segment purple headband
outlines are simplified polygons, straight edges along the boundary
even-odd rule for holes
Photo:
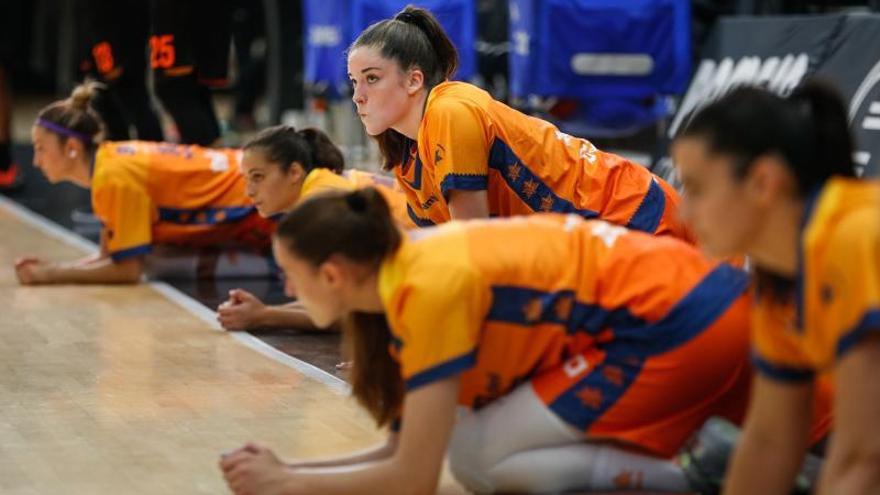
[[[36,118],[35,124],[62,135],[78,139],[87,145],[91,145],[93,142],[93,138],[85,134],[74,131],[63,126],[42,118]]]

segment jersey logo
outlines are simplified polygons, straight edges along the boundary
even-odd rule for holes
[[[522,309],[525,319],[528,323],[533,323],[538,321],[543,311],[543,306],[540,298],[533,298],[527,302]]]
[[[610,383],[618,387],[622,386],[624,382],[624,375],[623,371],[620,367],[611,365],[603,366],[602,373],[603,377]]]
[[[592,143],[584,139],[577,139],[567,134],[560,131],[556,130],[555,135],[558,140],[562,141],[566,147],[570,146],[575,141],[580,142],[580,146],[578,152],[579,157],[587,161],[592,165],[596,162],[598,150]]]
[[[576,393],[577,396],[585,406],[594,409],[599,409],[601,406],[604,398],[601,389],[590,387],[584,387]]]
[[[558,140],[562,141],[565,146],[569,146],[570,145],[573,138],[568,134],[562,132],[558,130],[555,131],[555,136]]]
[[[214,151],[208,151],[204,152],[210,159],[211,163],[210,167],[211,171],[216,173],[225,172],[229,170],[229,160],[225,153]]]
[[[420,204],[420,208],[423,210],[427,210],[431,208],[437,201],[437,200],[436,196],[432,194],[426,201]]]
[[[539,185],[535,180],[529,179],[523,185],[523,192],[525,196],[529,199],[535,194]]]
[[[833,289],[831,285],[826,284],[822,286],[821,293],[821,298],[823,303],[827,305],[831,303],[834,298],[834,293]]]
[[[445,149],[443,146],[438,144],[436,148],[435,149],[434,161],[435,165],[437,165],[444,159]]]
[[[570,378],[574,378],[590,370],[590,364],[583,355],[577,355],[567,360],[563,365],[563,372]]]
[[[135,155],[137,151],[135,147],[130,145],[118,145],[116,148],[116,153],[120,155]]]
[[[507,174],[511,181],[514,182],[518,180],[522,171],[522,166],[517,163],[507,166]]]
[[[593,235],[599,238],[609,248],[613,247],[619,237],[628,231],[625,228],[604,222],[599,222],[594,224],[592,231]]]
[[[568,320],[571,314],[573,303],[572,298],[565,297],[558,300],[555,305],[554,309],[556,316],[559,320],[564,321]]]
[[[582,140],[581,146],[579,150],[579,154],[580,158],[587,160],[591,164],[595,164],[597,157],[597,153],[598,151],[593,144],[586,140]]]
[[[567,214],[566,217],[565,222],[563,227],[564,231],[569,232],[573,230],[578,226],[582,224],[583,218],[575,214]]]

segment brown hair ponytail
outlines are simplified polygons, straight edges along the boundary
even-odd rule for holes
[[[380,427],[390,423],[400,415],[404,394],[404,389],[398,362],[388,353],[393,341],[385,315],[355,312],[347,316],[343,323],[343,347],[346,355],[352,360],[353,364],[350,375],[352,394],[361,406],[367,410]]]
[[[284,171],[288,171],[294,162],[300,163],[306,173],[316,168],[327,168],[336,173],[341,173],[345,166],[343,154],[323,131],[311,127],[297,131],[293,126],[280,125],[264,129],[242,147],[246,150],[256,149],[264,153],[269,161],[275,163]]]
[[[351,192],[329,192],[305,200],[280,221],[276,235],[283,245],[299,258],[317,266],[335,254],[377,270],[384,259],[396,252],[402,241],[401,234],[393,220],[388,206],[381,194],[372,187]],[[352,393],[361,405],[367,409],[381,427],[394,419],[400,410],[404,392],[398,364],[389,353],[392,337],[384,314],[357,313],[349,314],[343,325],[343,341],[346,353],[354,362],[351,375]]]
[[[100,83],[92,82],[86,82],[76,87],[67,99],[54,102],[41,110],[38,115],[36,124],[57,135],[63,142],[70,138],[74,138],[82,142],[88,153],[94,152],[101,140],[104,125],[99,115],[90,106]]]
[[[362,32],[351,46],[349,51],[364,46],[376,47],[384,58],[396,61],[402,70],[406,71],[417,67],[424,73],[425,86],[428,91],[435,86],[452,77],[458,66],[458,53],[453,43],[435,17],[426,9],[408,5],[392,19],[388,19],[375,23]],[[407,138],[393,129],[388,129],[375,137],[384,160],[383,169],[388,170],[400,164],[407,149]]]

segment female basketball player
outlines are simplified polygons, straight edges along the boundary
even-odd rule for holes
[[[596,148],[588,141],[563,134],[549,123],[523,114],[491,98],[485,91],[466,83],[448,81],[457,67],[457,51],[430,11],[409,6],[394,18],[378,22],[362,32],[349,50],[348,69],[354,91],[353,98],[367,133],[377,140],[387,169],[393,169],[407,196],[410,216],[416,224],[425,226],[450,220],[547,212],[575,213],[587,218],[596,217],[637,230],[686,238],[690,235],[677,217],[679,197],[673,188],[641,166]]]
[[[22,284],[136,282],[141,276],[144,257],[156,243],[192,246],[213,245],[231,242],[265,250],[269,245],[274,222],[260,217],[245,193],[245,184],[238,171],[239,151],[137,141],[101,142],[102,121],[89,107],[93,86],[83,85],[74,90],[70,98],[53,103],[41,111],[32,129],[34,163],[52,183],[66,181],[91,189],[93,210],[103,226],[100,255],[75,262],[52,262],[31,257],[22,258],[16,264],[17,277]]]
[[[241,172],[247,184],[247,193],[262,216],[272,217],[291,210],[300,200],[318,193],[335,190],[350,190],[369,186],[376,187],[392,206],[394,216],[402,227],[412,226],[406,213],[406,202],[402,192],[397,189],[393,179],[359,170],[344,170],[344,160],[341,152],[322,132],[312,129],[297,130],[288,126],[276,126],[263,131],[244,145],[241,166]],[[218,306],[218,320],[226,330],[242,330],[259,327],[309,328],[313,327],[297,302],[276,306],[267,306],[252,294],[241,289],[233,289],[228,300]]]
[[[739,89],[701,110],[674,144],[673,153],[687,193],[686,210],[702,245],[720,255],[747,254],[755,269],[757,295],[753,318],[753,337],[758,375],[742,440],[729,472],[726,494],[788,493],[804,451],[811,414],[810,401],[817,375],[831,372],[835,378],[834,430],[818,493],[868,494],[880,492],[880,381],[875,377],[880,376],[880,183],[855,179],[846,108],[834,91],[811,81],[785,99],[758,89]]]
[[[296,295],[318,325],[345,317],[345,336],[354,361],[351,381],[354,395],[380,425],[398,423],[387,444],[375,450],[325,462],[284,465],[266,448],[250,444],[222,458],[220,465],[234,493],[432,493],[448,446],[452,470],[462,484],[477,492],[556,492],[570,489],[611,490],[620,488],[685,491],[688,487],[680,469],[669,459],[710,414],[740,419],[748,395],[746,274],[728,265],[710,262],[693,247],[676,239],[654,237],[597,220],[587,221],[576,215],[538,215],[511,219],[454,223],[401,236],[378,192],[368,189],[347,193],[332,193],[306,201],[281,220],[275,243],[276,256],[287,277],[287,292]],[[455,423],[458,404],[473,409]]]

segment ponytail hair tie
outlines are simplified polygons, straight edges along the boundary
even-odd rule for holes
[[[416,24],[417,20],[415,16],[408,12],[402,12],[395,17],[395,19],[408,24]]]

